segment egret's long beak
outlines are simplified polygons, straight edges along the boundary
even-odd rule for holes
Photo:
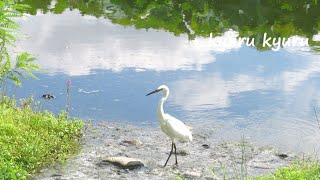
[[[161,89],[157,89],[153,91],[146,95],[147,96],[152,95],[150,94],[156,93],[160,91],[161,91]]]

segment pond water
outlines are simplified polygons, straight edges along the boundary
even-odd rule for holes
[[[113,23],[107,18],[84,15],[77,10],[66,9],[60,14],[38,12],[37,15],[30,15],[17,20],[21,26],[21,30],[26,34],[26,38],[18,42],[15,51],[26,51],[38,58],[38,63],[45,71],[36,74],[40,79],[24,81],[22,89],[8,86],[8,93],[20,98],[33,96],[35,100],[41,101],[41,108],[57,113],[66,108],[66,87],[67,80],[71,80],[71,116],[86,119],[90,119],[95,122],[110,120],[128,122],[140,125],[147,125],[158,126],[156,110],[160,94],[146,97],[145,95],[162,84],[166,84],[170,89],[170,96],[165,105],[165,111],[189,124],[194,127],[211,126],[219,138],[228,139],[239,139],[243,136],[263,145],[271,145],[290,150],[308,152],[314,152],[319,149],[320,129],[315,114],[314,109],[320,113],[320,54],[308,47],[300,48],[283,48],[279,51],[266,50],[260,51],[253,47],[248,47],[243,44],[226,44],[217,46],[211,43],[209,38],[199,36],[190,41],[188,35],[181,34],[177,37],[172,33],[159,29],[137,29],[133,26],[124,26]],[[233,38],[237,32],[229,29],[219,36]],[[40,97],[47,93],[55,95],[55,99],[45,100]]]

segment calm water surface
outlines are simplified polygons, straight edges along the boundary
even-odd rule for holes
[[[38,58],[38,63],[45,71],[37,74],[40,80],[30,80],[23,82],[23,88],[15,88],[9,87],[9,93],[15,94],[18,99],[33,95],[34,99],[42,102],[42,109],[48,109],[56,113],[65,109],[66,101],[66,83],[69,78],[72,82],[71,95],[72,116],[97,121],[115,120],[157,126],[156,109],[160,94],[147,97],[144,95],[163,84],[169,85],[170,91],[170,96],[165,106],[165,111],[195,127],[206,126],[211,126],[219,139],[238,139],[243,135],[255,142],[265,145],[271,145],[290,150],[308,152],[313,152],[319,149],[320,129],[315,117],[313,107],[320,112],[320,55],[306,48],[284,48],[277,52],[273,51],[258,51],[245,45],[227,44],[220,46],[213,45],[208,38],[197,38],[190,42],[187,36],[182,35],[177,37],[171,33],[161,30],[145,30],[113,24],[107,19],[81,15],[77,10],[72,11],[68,10],[58,15],[49,13],[45,14],[39,13],[35,16],[29,16],[18,20],[22,30],[26,35],[25,40],[18,42],[16,51],[26,50]],[[41,100],[41,95],[47,93],[55,95],[57,99],[49,100]],[[233,37],[236,32],[227,30],[222,36]]]

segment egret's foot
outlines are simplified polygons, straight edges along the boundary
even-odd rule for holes
[[[167,164],[167,163],[163,165],[162,168],[165,168]]]

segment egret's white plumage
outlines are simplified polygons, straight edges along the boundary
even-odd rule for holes
[[[192,134],[188,127],[182,122],[174,117],[168,114],[164,114],[164,118],[163,119],[168,122],[161,123],[160,121],[162,131],[169,137],[170,137],[173,142],[175,142],[175,140],[186,141],[192,141]]]
[[[160,85],[156,90],[151,92],[152,93],[147,94],[147,96],[154,93],[159,92],[163,92],[163,97],[160,99],[157,111],[157,115],[160,123],[161,130],[172,140],[172,144],[171,151],[167,160],[164,166],[166,166],[167,163],[172,153],[174,146],[175,150],[176,164],[178,164],[177,161],[176,146],[175,144],[176,140],[183,141],[192,141],[192,134],[188,127],[182,122],[174,117],[166,113],[164,113],[163,107],[164,101],[168,98],[169,94],[169,88],[165,85]]]

